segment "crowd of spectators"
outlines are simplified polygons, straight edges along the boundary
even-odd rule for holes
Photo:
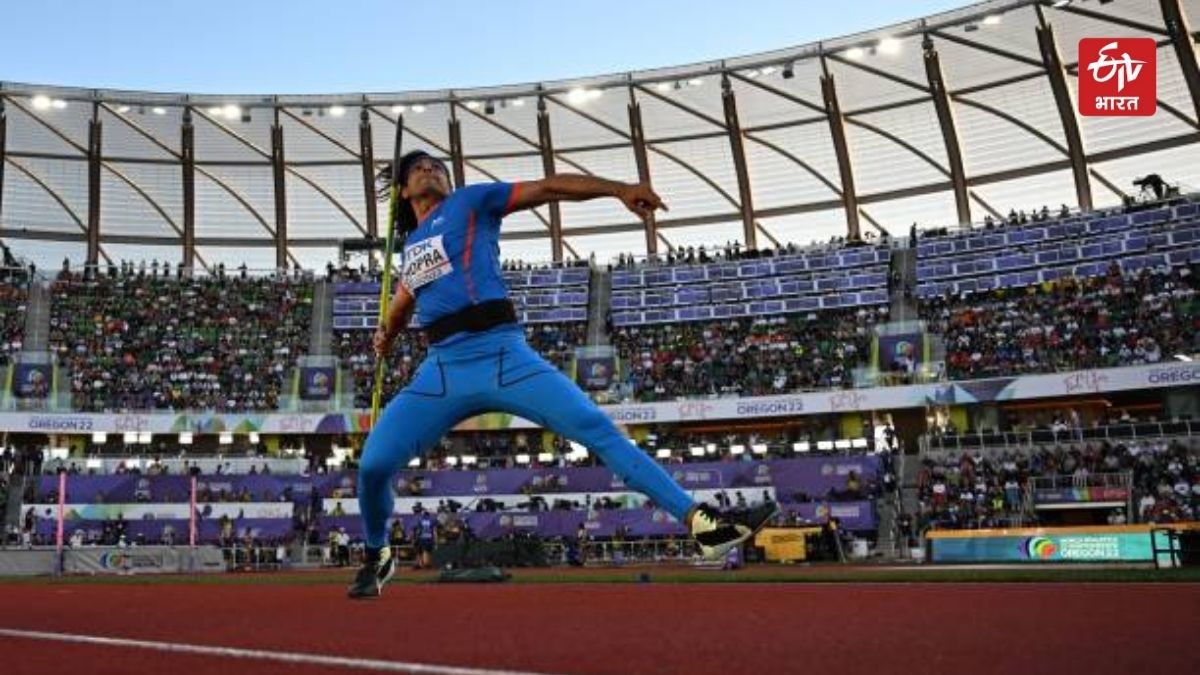
[[[675,248],[657,257],[636,257],[632,254],[619,254],[611,268],[616,269],[630,269],[648,265],[661,266],[701,264],[767,258],[804,253],[829,253],[852,247],[888,243],[889,237],[885,234],[879,237],[873,232],[864,232],[863,239],[857,240],[836,236],[825,242],[812,241],[808,246],[799,245],[794,242],[756,249],[743,247],[741,242],[727,241],[724,246],[692,246]]]
[[[1197,281],[1196,268],[1146,269],[1135,275],[1124,275],[1115,264],[1106,276],[1083,279],[1066,278],[1021,289],[1001,289],[979,294],[931,299],[922,304],[921,313],[932,332],[945,340],[947,373],[952,380],[1156,363],[1178,354],[1193,354],[1200,346],[1195,302]]]
[[[611,339],[628,371],[624,386],[627,397],[641,401],[669,400],[689,396],[753,396],[779,394],[813,389],[846,388],[854,385],[854,369],[868,356],[875,323],[887,320],[886,307],[824,311],[814,314],[732,319],[718,321],[621,327],[615,328]]]
[[[1129,515],[1122,507],[1115,510],[1105,518],[1110,525],[1140,522],[1166,523],[1193,520],[1200,511],[1200,450],[1180,442],[1135,440],[1119,443],[1104,442],[1005,452],[994,456],[965,453],[959,457],[947,456],[942,460],[925,459],[917,474],[919,529],[972,529],[1036,524],[1038,515],[1027,507],[1026,497],[1034,478],[1066,478],[1085,486],[1099,475],[1130,473],[1132,481],[1132,502],[1135,512]]]
[[[65,270],[53,284],[49,344],[68,373],[75,409],[85,411],[114,411],[136,409],[210,409],[225,412],[276,410],[286,374],[308,350],[313,298],[313,284],[295,277],[255,277],[223,274],[194,278],[171,274],[170,266],[137,269],[130,265],[86,277]]]
[[[23,284],[12,284],[0,281],[0,367],[7,365],[11,359],[11,355],[21,350],[27,299],[27,290]]]

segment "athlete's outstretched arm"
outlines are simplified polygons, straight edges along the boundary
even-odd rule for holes
[[[401,283],[396,285],[396,291],[383,324],[378,327],[373,339],[373,344],[376,354],[380,358],[384,358],[390,350],[395,337],[409,324],[415,305],[413,296],[404,285]]]
[[[541,180],[518,183],[514,188],[517,192],[511,211],[533,208],[552,201],[582,201],[603,197],[612,197],[621,200],[628,209],[643,219],[647,218],[657,209],[668,210],[662,200],[647,183],[624,183],[592,176],[572,174],[558,174]]]

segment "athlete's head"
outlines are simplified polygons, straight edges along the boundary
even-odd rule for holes
[[[418,226],[416,214],[411,202],[415,199],[421,199],[439,201],[450,194],[449,176],[445,164],[420,149],[408,153],[401,158],[398,169],[397,181],[400,191],[396,206],[396,233],[403,239]],[[377,175],[377,193],[382,201],[389,197],[394,167],[388,163]]]
[[[399,166],[398,185],[401,189],[400,197],[410,200],[424,198],[443,199],[451,192],[448,170],[443,162],[421,150],[417,150],[408,153],[401,158]]]

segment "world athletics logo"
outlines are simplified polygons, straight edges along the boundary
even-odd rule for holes
[[[1039,536],[1026,539],[1022,547],[1022,552],[1024,556],[1030,559],[1041,560],[1051,560],[1058,551],[1058,546],[1048,537]]]
[[[100,566],[105,569],[120,569],[124,568],[129,559],[122,553],[105,553],[100,556]]]

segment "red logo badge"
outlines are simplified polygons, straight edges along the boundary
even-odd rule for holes
[[[1079,114],[1086,116],[1152,116],[1156,110],[1156,44],[1153,38],[1084,38],[1079,41],[1078,96]]]

